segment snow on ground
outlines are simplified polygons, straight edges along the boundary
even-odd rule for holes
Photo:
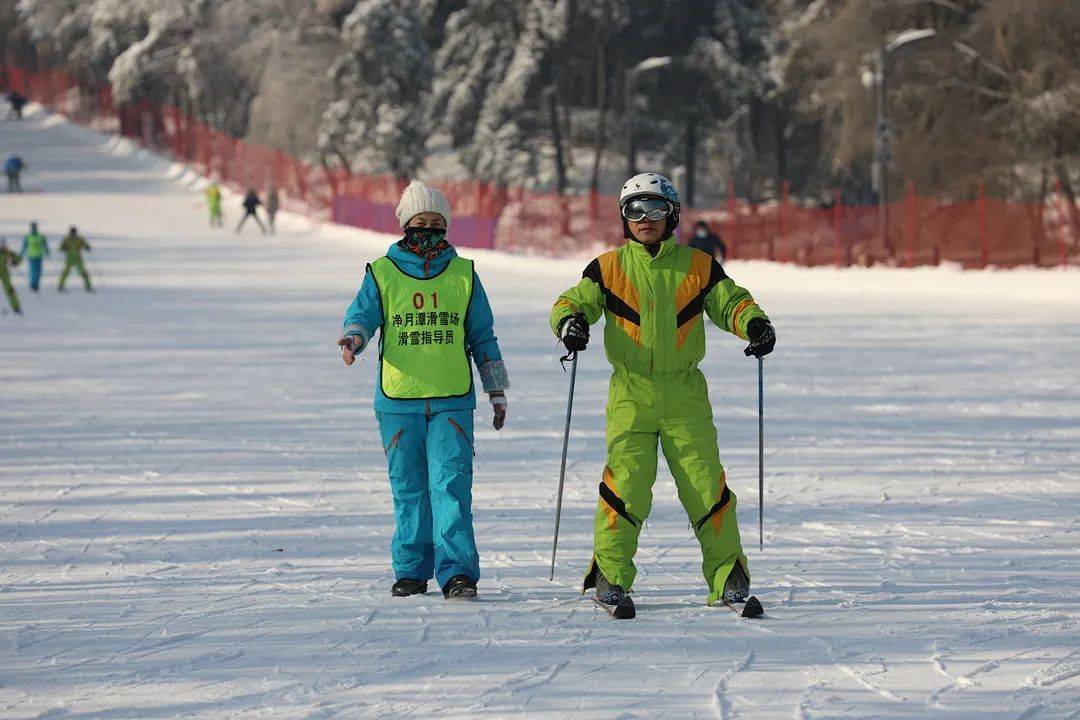
[[[100,292],[54,291],[59,260],[48,261],[45,289],[31,297],[21,268],[16,276],[27,314],[0,318],[0,717],[11,719],[478,717],[657,718],[1080,718],[1080,274],[1075,271],[819,270],[732,262],[729,272],[754,291],[776,321],[781,344],[766,364],[767,468],[765,551],[756,550],[756,372],[736,339],[713,333],[706,363],[730,483],[741,499],[740,516],[756,588],[769,617],[753,623],[705,606],[697,550],[665,470],[657,482],[655,511],[642,537],[636,622],[615,622],[579,595],[603,458],[603,405],[607,370],[598,346],[581,358],[557,582],[546,580],[567,382],[545,320],[553,297],[578,277],[585,260],[549,260],[472,252],[492,298],[513,381],[508,428],[478,432],[475,488],[476,527],[484,574],[479,602],[449,604],[438,593],[402,600],[389,597],[391,502],[371,404],[373,357],[346,369],[334,347],[342,316],[365,267],[393,238],[285,217],[275,238],[208,229],[197,178],[144,152],[38,113],[25,122],[0,124],[0,151],[20,150],[31,166],[25,185],[43,192],[0,197],[0,234],[13,239],[35,218],[54,244],[75,223],[94,245],[89,262]],[[239,198],[228,196],[226,222],[236,222]]]

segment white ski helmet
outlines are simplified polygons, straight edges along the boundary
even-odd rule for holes
[[[622,188],[619,199],[620,209],[633,198],[650,196],[659,197],[671,202],[677,212],[681,209],[679,195],[672,182],[660,173],[646,172],[635,175],[626,182]]]
[[[668,201],[673,207],[673,212],[668,218],[665,235],[670,235],[677,228],[680,218],[681,205],[678,192],[673,183],[668,178],[658,173],[646,172],[637,174],[628,180],[622,188],[619,199],[620,210],[630,201],[639,197],[658,197]],[[628,222],[624,219],[624,236],[629,239],[635,239],[630,232]]]

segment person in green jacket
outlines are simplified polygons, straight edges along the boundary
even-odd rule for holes
[[[21,314],[21,307],[16,293],[11,283],[9,267],[17,266],[20,260],[19,255],[8,248],[4,238],[0,238],[0,285],[2,285],[12,311],[17,314]]]
[[[210,184],[204,192],[209,213],[209,222],[211,227],[223,227],[223,221],[220,185],[215,181]]]
[[[24,237],[19,259],[24,257],[28,259],[28,274],[31,290],[36,293],[39,289],[44,257],[50,255],[47,239],[38,232],[37,222],[31,222],[30,227],[30,232]]]
[[[63,291],[66,280],[71,270],[75,269],[82,278],[87,292],[92,292],[91,281],[83,263],[82,251],[90,252],[91,248],[85,239],[78,234],[76,226],[71,226],[68,234],[61,243],[60,248],[65,254],[65,263],[59,279],[58,291]]]
[[[738,529],[735,494],[729,489],[720,459],[705,377],[697,367],[706,352],[703,313],[720,328],[751,342],[746,354],[760,357],[772,351],[776,336],[766,315],[747,290],[738,286],[709,254],[677,243],[672,235],[679,222],[680,205],[677,190],[667,178],[655,173],[642,173],[628,180],[619,198],[626,243],[589,263],[580,282],[559,296],[550,315],[551,328],[571,353],[586,349],[590,325],[605,317],[604,346],[613,369],[607,406],[607,463],[603,472],[594,524],[594,554],[585,578],[583,591],[596,587],[596,600],[618,618],[633,618],[636,610],[629,596],[637,573],[634,561],[640,530],[650,513],[659,442],[703,553],[702,569],[712,604],[722,597],[731,602],[744,602],[749,595],[749,572]]]

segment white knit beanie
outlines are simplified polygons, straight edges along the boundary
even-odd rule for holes
[[[440,190],[429,187],[423,182],[419,180],[413,180],[404,191],[396,210],[396,216],[403,229],[411,219],[417,215],[426,212],[435,212],[443,217],[448,228],[450,223],[450,206],[448,200]]]

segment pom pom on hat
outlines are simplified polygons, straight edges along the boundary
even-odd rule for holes
[[[395,212],[400,225],[404,228],[411,219],[419,214],[427,212],[435,212],[443,217],[448,228],[450,223],[450,205],[445,195],[439,190],[428,186],[420,180],[413,180],[404,191]]]

